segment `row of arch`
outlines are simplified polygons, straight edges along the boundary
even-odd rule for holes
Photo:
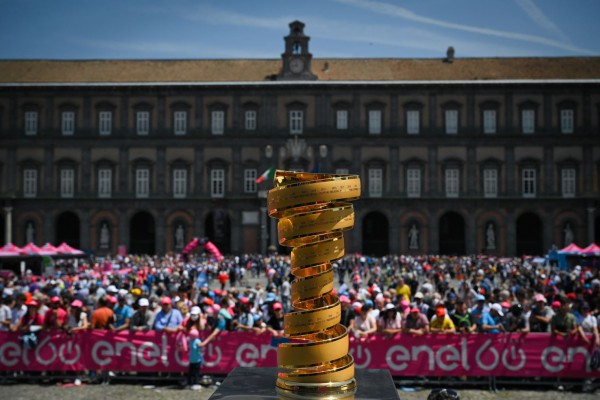
[[[166,250],[180,250],[193,236],[206,236],[225,253],[232,252],[231,239],[232,223],[227,210],[217,209],[205,214],[203,232],[195,232],[192,217],[182,212],[173,212],[165,221],[164,230],[157,231],[157,219],[149,211],[139,211],[129,216],[126,227],[119,225],[119,218],[112,212],[100,211],[90,219],[90,232],[83,232],[81,217],[73,211],[66,211],[57,215],[53,222],[53,243],[66,242],[75,247],[82,246],[82,234],[90,234],[89,247],[100,252],[115,252],[124,239],[122,235],[128,236],[127,252],[138,254],[156,254],[158,240],[164,240]],[[408,214],[401,222],[400,240],[404,242],[400,247],[401,252],[421,254],[431,249],[428,244],[430,235],[437,235],[438,254],[462,255],[469,251],[467,230],[467,224],[463,215],[453,210],[442,214],[437,221],[437,228],[433,230],[423,216]],[[541,217],[533,212],[525,212],[516,218],[514,238],[507,236],[507,228],[503,221],[485,216],[477,229],[476,252],[506,255],[506,241],[515,240],[517,254],[544,254],[548,249],[544,247],[544,224]],[[390,234],[391,228],[388,216],[379,211],[372,211],[362,216],[360,232],[362,254],[379,255],[389,254],[392,248]],[[21,245],[31,241],[40,244],[48,240],[42,233],[42,220],[35,214],[29,213],[17,218],[17,228],[14,242]],[[567,224],[575,232],[583,231],[577,221],[562,218],[559,234]],[[594,240],[600,242],[600,215],[595,220]],[[581,245],[587,242],[580,235],[572,234],[572,239]],[[5,242],[4,229],[0,229],[0,241]],[[559,241],[555,244],[560,247],[569,243]],[[4,217],[0,215],[0,226],[4,226]]]
[[[467,226],[464,218],[459,212],[449,211],[439,216],[437,232],[430,233],[437,234],[439,247],[437,254],[456,255],[463,255],[468,253],[467,238]],[[548,249],[544,247],[544,221],[534,212],[525,212],[516,219],[515,231],[516,255],[544,255]],[[387,216],[380,212],[374,211],[365,215],[362,221],[362,250],[363,254],[380,255],[390,254],[390,225]],[[493,218],[485,221],[476,234],[480,236],[477,244],[482,244],[479,248],[475,247],[477,252],[505,255],[497,250],[508,248],[505,243],[501,243],[506,237],[506,226]],[[423,235],[428,229],[426,222],[414,218],[403,224],[404,230],[400,240],[406,242],[400,247],[410,253],[421,253],[430,246],[424,243]],[[575,236],[578,226],[573,220],[565,219],[560,229],[561,233],[568,229],[570,233],[565,235],[555,244],[560,247],[570,244],[564,242],[579,239],[578,243],[585,244],[586,240]],[[595,220],[594,242],[600,241],[600,215]]]

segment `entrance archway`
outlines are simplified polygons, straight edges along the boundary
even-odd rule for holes
[[[155,222],[153,217],[150,213],[141,211],[135,214],[130,221],[130,247],[129,252],[133,254],[149,254],[151,255],[155,254],[155,243],[156,239],[155,230]]]
[[[0,216],[0,246],[6,244],[5,229],[6,229],[5,224],[5,217],[1,215]]]
[[[600,216],[597,216],[595,220],[594,242],[595,243],[597,244],[600,243]]]
[[[439,253],[445,255],[464,255],[466,251],[465,240],[465,223],[463,217],[459,214],[455,212],[447,212],[441,216],[439,223]]]
[[[527,255],[541,255],[543,252],[542,225],[542,221],[536,214],[529,212],[523,214],[517,219],[516,226],[516,233],[517,239],[516,248],[518,256]]]
[[[210,241],[214,243],[219,249],[221,253],[226,254],[231,252],[231,226],[229,217],[226,211],[221,209],[217,209],[207,215],[205,222],[205,229],[206,235]]]
[[[386,216],[379,212],[370,212],[363,218],[362,225],[362,240],[363,246],[362,253],[366,255],[379,256],[383,256],[389,254],[389,224]]]
[[[76,248],[80,248],[80,221],[78,216],[73,212],[63,212],[56,217],[55,233],[56,245],[65,242],[71,246]]]

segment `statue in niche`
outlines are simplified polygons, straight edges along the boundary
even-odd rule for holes
[[[496,248],[496,240],[494,227],[493,223],[489,223],[487,227],[486,234],[486,249],[489,250],[495,250]]]
[[[26,239],[26,243],[31,243],[35,241],[35,229],[33,225],[33,222],[29,221],[27,224],[25,235]]]
[[[101,227],[100,232],[100,236],[99,247],[102,249],[108,249],[110,246],[110,235],[107,223],[105,222],[104,222]]]
[[[419,231],[415,224],[414,223],[408,233],[409,241],[409,249],[414,250],[418,250],[419,248],[419,241],[418,243],[419,237]]]
[[[573,243],[574,241],[574,234],[572,229],[570,223],[568,223],[565,225],[564,232],[564,246],[567,246]]]
[[[175,247],[178,249],[182,249],[184,246],[184,230],[182,224],[179,224],[176,230],[175,235]]]

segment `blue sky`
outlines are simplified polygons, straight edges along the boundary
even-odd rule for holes
[[[457,57],[587,56],[600,56],[600,0],[274,0],[223,0],[219,1],[187,0],[0,0],[0,59],[190,59],[279,58],[283,50],[283,38],[288,32],[288,22],[298,19],[306,23],[305,32],[311,37],[310,50],[315,58],[431,58],[444,56],[448,46],[454,46]]]

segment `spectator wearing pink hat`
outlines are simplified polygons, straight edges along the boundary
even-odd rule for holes
[[[57,296],[53,296],[50,301],[50,308],[46,312],[44,316],[44,324],[43,326],[45,331],[54,330],[62,330],[67,322],[68,316],[67,312],[61,307],[61,298]]]
[[[71,333],[75,331],[84,330],[88,328],[88,322],[87,313],[83,311],[83,303],[78,299],[73,301],[70,305],[70,310],[66,326],[67,333]]]
[[[420,312],[419,308],[413,307],[410,312],[402,321],[402,332],[406,333],[420,336],[429,333],[429,322],[426,316]]]
[[[275,302],[272,306],[272,311],[267,322],[267,330],[272,333],[275,338],[283,337],[284,329],[284,316],[283,307],[280,302]]]
[[[161,310],[157,314],[154,321],[154,329],[159,332],[174,333],[178,331],[183,319],[181,312],[176,308],[172,307],[172,300],[169,296],[164,296],[161,300]]]
[[[538,293],[533,297],[534,303],[532,307],[529,319],[529,323],[531,332],[537,332],[550,333],[550,322],[552,318],[555,313],[552,308],[547,305],[547,301],[544,295]]]
[[[189,365],[187,381],[189,389],[198,390],[202,388],[199,385],[199,378],[203,360],[203,356],[202,349],[206,346],[207,342],[202,342],[199,337],[199,332],[196,328],[192,328],[189,332]]]

